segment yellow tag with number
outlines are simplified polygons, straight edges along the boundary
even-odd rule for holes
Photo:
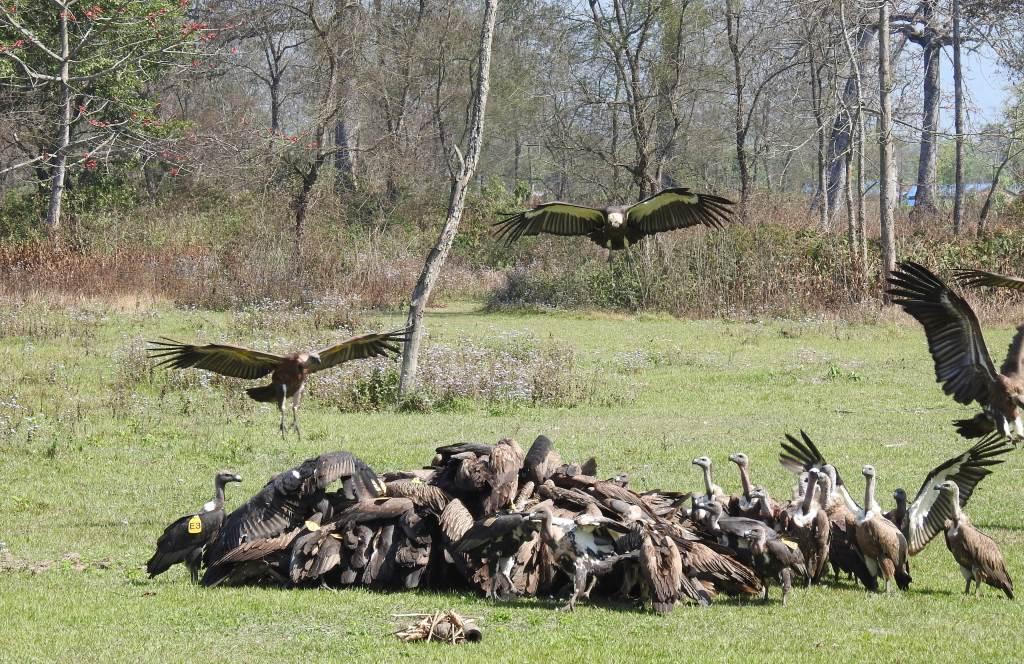
[[[797,542],[785,538],[781,538],[783,543],[791,549],[795,550],[799,548],[799,546]]]
[[[187,530],[189,534],[198,534],[202,532],[202,521],[199,515],[195,515],[188,521]]]

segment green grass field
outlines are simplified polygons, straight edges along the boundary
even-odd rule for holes
[[[491,662],[532,660],[601,661],[910,661],[1019,660],[1024,652],[1024,609],[987,586],[978,597],[962,597],[963,579],[940,537],[912,562],[911,592],[872,596],[848,584],[797,590],[784,610],[775,587],[769,604],[722,601],[707,609],[682,605],[666,618],[622,606],[585,605],[572,614],[559,613],[545,600],[494,604],[469,595],[193,587],[180,566],[150,582],[141,569],[164,525],[209,499],[212,471],[229,466],[247,479],[228,488],[229,510],[256,491],[270,474],[326,450],[349,449],[379,470],[420,467],[440,444],[513,435],[526,447],[538,433],[548,434],[569,460],[596,455],[603,476],[627,471],[637,487],[691,490],[700,484],[691,458],[707,453],[717,463],[716,482],[735,492],[739,481],[727,454],[742,450],[750,456],[753,476],[777,497],[788,497],[794,479],[776,463],[781,435],[805,428],[860,492],[859,466],[871,462],[878,470],[881,503],[890,508],[892,488],[902,485],[913,495],[929,468],[969,445],[955,436],[949,421],[975,412],[957,405],[936,386],[922,331],[916,324],[856,325],[833,321],[724,322],[559,314],[503,315],[476,313],[469,305],[433,312],[427,317],[433,339],[453,344],[519,330],[575,349],[580,380],[593,388],[584,402],[572,408],[472,406],[431,413],[341,413],[315,401],[315,384],[304,406],[304,439],[280,439],[273,408],[247,402],[237,389],[195,382],[186,389],[131,363],[142,339],[165,335],[183,339],[259,341],[283,351],[296,340],[328,340],[332,334],[291,321],[285,335],[257,324],[241,332],[237,315],[149,306],[16,307],[8,303],[0,314],[0,540],[6,543],[0,574],[0,661],[31,661],[449,661],[455,657]],[[978,488],[967,511],[1002,547],[1012,575],[1024,579],[1024,519],[1017,500],[1024,453],[1017,452]],[[480,619],[485,641],[476,645],[401,644],[391,634],[399,624],[391,614],[426,612],[446,607]],[[1000,358],[1012,330],[990,329],[989,343]],[[396,315],[374,319],[382,328],[401,324]]]

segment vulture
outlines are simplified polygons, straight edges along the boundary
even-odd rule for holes
[[[309,375],[352,360],[393,355],[400,351],[400,345],[407,340],[408,329],[390,332],[370,334],[353,337],[317,352],[299,351],[284,356],[225,344],[192,345],[166,339],[150,342],[149,355],[159,361],[156,365],[179,369],[195,367],[226,376],[251,380],[270,375],[270,384],[246,389],[247,396],[258,402],[276,403],[280,413],[280,429],[282,436],[286,433],[285,403],[290,396],[293,417],[291,427],[299,436],[298,411],[303,389]]]
[[[908,546],[906,538],[897,526],[883,517],[875,498],[876,475],[873,466],[867,464],[861,469],[866,481],[865,498],[865,506],[856,515],[855,542],[873,576],[883,578],[885,591],[889,592],[891,581],[895,580],[900,590],[907,590],[911,581],[907,562],[908,554]]]
[[[752,529],[743,532],[741,536],[747,543],[753,562],[753,568],[763,581],[763,601],[768,601],[769,579],[777,578],[782,588],[782,606],[786,605],[788,594],[792,586],[792,577],[794,573],[805,578],[808,574],[803,556],[796,545],[777,537],[770,537],[766,529]]]
[[[693,458],[692,464],[701,468],[706,497],[720,502],[727,503],[728,498],[720,486],[712,482],[712,462],[710,458],[706,456]]]
[[[505,596],[513,591],[512,573],[518,551],[523,542],[531,538],[533,534],[541,529],[544,523],[544,512],[523,513],[519,512],[502,512],[477,520],[461,537],[454,545],[454,554],[473,554],[478,557],[487,559],[490,565],[491,586],[487,593],[488,598],[495,599]]]
[[[958,564],[966,582],[965,593],[969,593],[972,579],[975,584],[975,593],[979,590],[981,582],[1003,591],[1009,599],[1014,599],[1013,586],[1001,553],[993,540],[972,525],[966,514],[962,511],[958,485],[955,481],[947,480],[935,486],[945,500],[952,515],[946,523],[945,538],[947,546]]]
[[[601,209],[561,202],[553,202],[540,205],[530,210],[509,214],[494,224],[496,237],[510,245],[524,236],[542,233],[565,236],[585,236],[600,246],[612,250],[621,250],[640,241],[643,237],[657,233],[701,225],[716,229],[721,228],[731,220],[733,202],[722,197],[692,192],[686,188],[668,188],[633,205],[609,206]]]
[[[227,516],[216,538],[206,547],[205,558],[208,568],[202,580],[205,586],[220,584],[233,574],[235,564],[255,560],[265,560],[268,555],[280,552],[284,558],[278,562],[284,565],[289,564],[288,548],[312,518],[318,514],[320,523],[329,523],[337,513],[358,502],[371,500],[382,494],[385,488],[371,468],[349,452],[332,452],[308,459],[294,468],[276,475],[254,496]],[[341,485],[334,491],[327,490],[338,481]],[[272,570],[283,579],[282,570]]]
[[[1022,352],[1024,348],[1024,325],[1017,329],[1002,366],[996,370],[985,343],[977,316],[966,302],[925,267],[909,261],[899,264],[889,279],[891,287],[888,292],[896,303],[922,324],[935,365],[936,378],[948,395],[965,406],[977,401],[984,411],[969,419],[955,421],[958,433],[967,438],[977,438],[995,430],[1006,436],[1024,438],[1024,423],[1020,409],[1024,404],[1024,376],[1021,371]]]
[[[729,460],[737,464],[739,470],[742,495],[729,497],[728,512],[730,516],[741,516],[758,519],[775,528],[777,518],[780,516],[781,508],[778,503],[771,498],[763,487],[751,485],[749,471],[749,461],[747,455],[743,453],[735,453],[729,455]]]
[[[912,502],[908,506],[906,492],[901,488],[894,492],[898,508],[885,516],[901,529],[907,539],[911,557],[920,552],[931,539],[944,530],[946,520],[952,517],[952,509],[945,505],[937,504],[940,494],[936,486],[945,481],[951,481],[957,485],[957,493],[960,507],[965,506],[979,482],[993,471],[989,467],[1005,462],[1001,456],[1014,450],[1014,446],[999,434],[991,434],[968,450],[947,460],[929,472]]]
[[[1017,290],[1024,290],[1024,279],[980,270],[965,269],[967,270],[957,270],[954,275],[954,281],[964,286],[971,287],[977,287],[984,286],[1000,288],[1007,288]]]
[[[146,567],[150,578],[157,576],[175,564],[184,562],[190,572],[193,583],[198,583],[199,579],[198,573],[202,560],[204,548],[218,533],[224,520],[224,509],[225,487],[228,482],[242,482],[241,476],[231,471],[220,471],[215,475],[214,482],[215,490],[213,499],[203,505],[199,512],[181,517],[167,527],[157,541],[156,551],[148,562]]]
[[[820,581],[828,562],[831,540],[831,522],[827,513],[827,500],[823,495],[828,485],[820,483],[823,473],[813,468],[809,473],[809,480],[802,501],[790,507],[788,522],[790,534],[796,538],[806,566],[808,583]]]
[[[580,598],[588,598],[598,576],[609,572],[620,559],[637,557],[635,550],[619,552],[616,547],[617,540],[631,532],[630,527],[610,518],[581,514],[572,519],[553,516],[550,507],[543,505],[533,513],[539,518],[541,538],[552,552],[556,563],[564,568],[568,567],[573,579],[573,592],[563,610],[572,611]],[[661,608],[655,600],[656,610]]]

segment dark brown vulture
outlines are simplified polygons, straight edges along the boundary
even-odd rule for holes
[[[722,228],[731,218],[733,202],[717,196],[692,192],[686,188],[669,188],[632,205],[609,206],[601,209],[561,202],[546,203],[526,211],[510,214],[495,224],[496,237],[512,244],[523,236],[543,233],[564,236],[586,236],[600,246],[612,250],[624,249],[649,235],[699,225]]]
[[[224,520],[225,485],[230,482],[242,482],[241,476],[231,471],[220,471],[215,476],[215,494],[212,500],[204,504],[199,512],[182,517],[168,526],[158,540],[156,551],[147,564],[147,572],[151,578],[161,574],[175,564],[183,562],[189,570],[194,583],[198,583],[199,578],[198,573],[206,545],[216,537]]]
[[[1021,357],[1024,346],[1024,326],[1019,328],[1010,345],[1007,356],[1000,370],[996,370],[985,343],[977,317],[966,302],[923,266],[912,262],[899,263],[890,277],[891,288],[888,292],[901,307],[923,325],[935,366],[936,378],[948,395],[965,406],[977,401],[984,410],[972,419],[956,421],[957,430],[963,437],[976,438],[995,430],[1006,436],[1024,437],[1024,426],[1020,409],[1024,404],[1024,378],[1021,374]]]
[[[257,494],[226,517],[216,539],[207,546],[205,557],[208,568],[203,578],[203,585],[216,585],[235,574],[234,567],[239,563],[265,559],[272,554],[281,554],[282,559],[276,562],[281,569],[273,570],[282,580],[286,578],[290,555],[287,550],[309,521],[326,523],[345,509],[360,501],[369,501],[382,494],[385,488],[371,468],[349,452],[333,452],[309,459],[290,470],[275,475]],[[341,482],[337,490],[328,490],[337,482]]]
[[[295,352],[283,356],[225,344],[191,345],[167,339],[148,342],[152,345],[148,350],[150,356],[159,360],[157,365],[180,369],[196,367],[226,376],[245,379],[256,379],[271,375],[271,384],[247,389],[248,396],[256,401],[277,403],[280,411],[280,429],[283,436],[286,431],[284,406],[288,396],[292,399],[293,428],[299,435],[298,412],[303,388],[309,375],[353,360],[393,355],[400,352],[400,344],[407,340],[407,330],[357,336],[317,352]]]

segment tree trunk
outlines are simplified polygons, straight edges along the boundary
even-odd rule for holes
[[[748,220],[748,215],[750,188],[749,160],[746,148],[746,131],[744,122],[745,112],[743,106],[743,98],[744,86],[741,67],[741,55],[739,49],[739,13],[734,9],[732,0],[730,0],[726,14],[726,21],[728,44],[733,61],[734,93],[736,98],[734,110],[735,140],[740,190],[739,219],[745,224]]]
[[[866,230],[864,206],[864,140],[865,128],[863,108],[863,87],[859,59],[860,53],[855,51],[848,36],[845,13],[845,0],[840,0],[841,28],[843,32],[843,41],[849,59],[855,85],[855,102],[853,123],[857,138],[856,152],[857,168],[857,176],[855,182],[856,191],[855,198],[852,202],[856,202],[855,219],[849,221],[857,227],[852,236],[856,241],[849,249],[857,256],[854,260],[859,278],[859,286],[864,289],[867,279],[866,250]],[[853,187],[848,184],[847,200],[850,200]],[[847,178],[852,160],[847,160]]]
[[[838,112],[834,119],[827,150],[828,172],[827,176],[828,196],[827,204],[830,211],[838,211],[840,202],[848,183],[847,161],[845,155],[851,148],[852,124],[853,116]],[[874,27],[861,25],[856,48],[858,58],[863,57],[874,38]],[[856,80],[852,71],[844,86],[841,102],[847,108],[851,107],[856,97]]]
[[[960,22],[960,0],[952,0],[953,68],[954,85],[955,133],[955,192],[953,214],[953,233],[959,235],[962,229],[963,188],[964,190],[963,175],[964,122],[962,68],[961,61]]]
[[[979,237],[983,236],[987,229],[987,222],[1000,180],[1002,172],[1013,156],[1013,152],[1011,149],[1012,143],[1007,148],[1006,154],[996,170],[991,181],[989,190],[983,205],[980,211],[977,232]]]
[[[47,230],[51,233],[58,229],[61,218],[61,211],[65,186],[67,163],[72,115],[73,92],[69,84],[70,70],[70,54],[68,29],[69,13],[66,3],[60,3],[59,32],[61,44],[60,89],[61,118],[59,124],[59,133],[55,148],[55,158],[52,171],[48,209],[46,219]]]
[[[338,194],[355,190],[356,182],[351,147],[351,136],[347,119],[340,116],[335,123],[334,138],[335,151],[334,155],[335,177],[335,193]],[[344,113],[343,108],[339,113]]]
[[[880,103],[879,132],[879,193],[882,284],[888,283],[888,277],[895,267],[896,259],[894,231],[894,210],[898,195],[892,131],[893,125],[891,96],[892,76],[890,57],[889,18],[888,2],[882,2],[879,11],[879,99]],[[883,287],[883,299],[888,304],[889,298]]]
[[[916,194],[914,212],[915,216],[936,212],[936,189],[938,146],[938,128],[941,97],[940,76],[940,57],[942,48],[939,42],[933,39],[928,41],[924,48],[923,112]]]
[[[480,42],[480,52],[476,87],[472,113],[472,123],[467,152],[457,176],[452,183],[447,216],[435,246],[430,250],[419,278],[412,294],[407,322],[409,337],[403,353],[399,390],[401,394],[406,394],[415,387],[419,353],[423,330],[422,320],[425,307],[446,260],[460,223],[466,196],[480,157],[488,92],[493,39],[498,0],[486,0]]]

